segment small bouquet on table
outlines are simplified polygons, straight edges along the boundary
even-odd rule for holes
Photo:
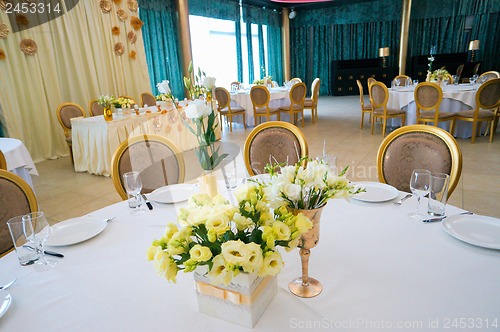
[[[111,107],[113,104],[114,99],[115,101],[115,97],[111,95],[101,95],[97,100],[98,104],[103,107],[103,114],[104,118],[106,121],[110,121],[113,119]]]

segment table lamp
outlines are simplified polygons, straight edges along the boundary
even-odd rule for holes
[[[471,52],[471,62],[474,62],[475,52],[476,51],[480,49],[480,41],[478,40],[471,40],[469,44],[469,49]]]
[[[384,48],[379,48],[379,57],[382,58],[382,67],[385,68],[387,67],[386,59],[390,54],[390,48],[388,47],[382,47]]]

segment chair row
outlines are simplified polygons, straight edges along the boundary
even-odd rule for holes
[[[436,127],[439,122],[451,121],[450,134],[454,133],[455,124],[456,120],[472,122],[472,144],[475,141],[476,133],[481,127],[482,122],[489,122],[490,143],[493,139],[493,135],[496,129],[500,115],[499,109],[500,103],[500,78],[495,78],[487,81],[480,86],[476,94],[476,106],[474,110],[466,110],[455,113],[446,112],[440,110],[440,105],[443,99],[443,93],[442,88],[438,84],[431,82],[424,82],[417,85],[414,91],[414,97],[416,105],[416,110],[417,124],[432,124]],[[382,135],[385,136],[387,120],[393,118],[401,117],[403,126],[405,125],[406,111],[399,109],[391,109],[387,107],[389,93],[387,88],[384,83],[376,81],[369,82],[369,88],[370,104],[365,104],[363,94],[363,88],[359,79],[357,82],[360,92],[361,118],[360,128],[363,128],[364,118],[364,113],[369,113],[371,121],[371,132],[373,135],[375,121],[378,119],[382,120]]]
[[[316,77],[311,86],[311,96],[306,99],[306,86],[303,82],[298,82],[292,85],[289,92],[290,106],[274,107],[269,106],[271,97],[268,88],[264,85],[256,85],[251,88],[250,93],[250,97],[253,106],[254,126],[261,122],[262,117],[266,117],[269,122],[274,115],[279,122],[281,113],[285,113],[289,114],[292,125],[297,122],[298,113],[301,115],[301,123],[304,127],[304,109],[311,109],[312,124],[317,120],[317,106],[319,94],[320,83],[320,79]],[[232,131],[232,120],[233,116],[242,116],[244,126],[246,129],[246,110],[244,108],[231,106],[231,99],[229,91],[223,87],[217,87],[215,90],[215,96],[217,101],[221,124],[224,116],[226,117],[229,123],[230,131]]]

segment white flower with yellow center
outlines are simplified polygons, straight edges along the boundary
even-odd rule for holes
[[[280,272],[284,264],[283,263],[282,257],[280,253],[275,251],[269,251],[264,254],[264,258],[262,264],[258,273],[259,276],[276,275]]]
[[[196,244],[190,249],[189,253],[192,260],[196,262],[203,262],[208,261],[211,257],[212,259],[212,253],[208,247],[199,245],[200,244]]]
[[[232,265],[237,266],[241,266],[247,262],[250,252],[245,243],[240,240],[235,241],[229,241],[222,244],[221,249],[221,253],[226,263]]]

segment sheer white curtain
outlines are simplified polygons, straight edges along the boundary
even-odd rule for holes
[[[150,90],[147,68],[141,31],[135,31],[130,24],[130,16],[138,16],[137,12],[129,11],[126,1],[116,5],[111,1],[112,7],[110,12],[105,14],[100,10],[99,1],[79,1],[75,8],[56,19],[42,25],[19,32],[13,33],[7,14],[0,9],[0,22],[6,24],[11,31],[6,38],[0,40],[0,48],[6,53],[6,58],[0,61],[0,99],[2,106],[0,117],[6,128],[6,135],[20,139],[24,142],[35,161],[55,158],[69,153],[62,129],[57,119],[56,112],[58,105],[64,102],[76,102],[87,112],[87,107],[90,100],[102,94],[129,95],[138,101],[142,92]],[[20,49],[19,44],[22,39],[32,39],[37,43],[38,51],[34,56],[25,55]],[[120,41],[125,48],[124,55],[118,56],[114,53],[114,45]],[[131,45],[126,36],[130,30],[137,33],[137,42]],[[129,15],[124,23],[115,14],[120,7]],[[112,26],[120,27],[120,33],[117,37],[111,33]],[[128,56],[133,49],[137,55],[135,60]]]

